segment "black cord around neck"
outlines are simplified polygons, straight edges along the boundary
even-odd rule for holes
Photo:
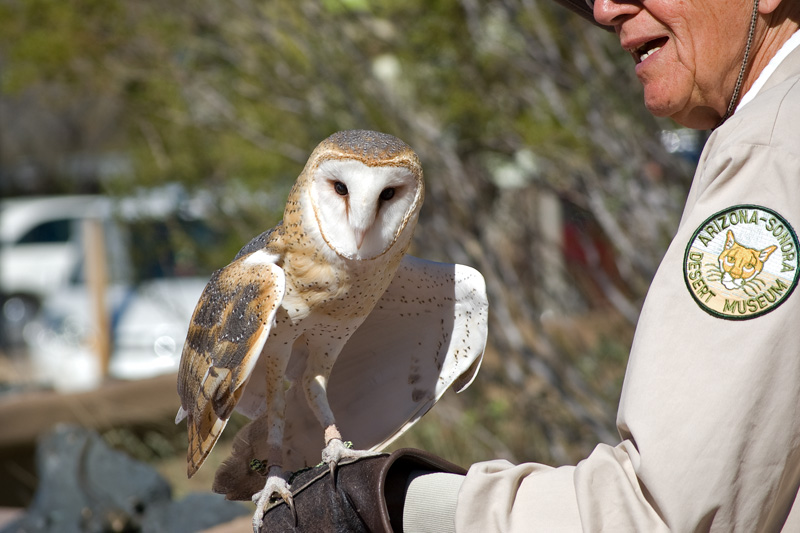
[[[754,0],[754,4],[753,8],[744,56],[742,64],[732,96],[725,114],[714,129],[722,125],[733,113],[738,100],[745,73],[749,64],[750,54],[755,32],[758,13],[759,0]]]

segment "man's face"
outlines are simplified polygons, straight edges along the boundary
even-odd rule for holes
[[[714,127],[725,113],[741,66],[753,0],[595,0],[594,15],[598,22],[615,28],[623,48],[630,52],[636,63],[636,73],[644,88],[644,98],[647,109],[656,116],[668,116],[688,127],[704,129]]]

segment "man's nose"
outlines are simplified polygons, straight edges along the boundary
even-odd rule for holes
[[[637,0],[595,0],[591,2],[593,5],[593,13],[596,21],[600,24],[614,27],[622,23],[623,21],[641,10],[641,6]]]

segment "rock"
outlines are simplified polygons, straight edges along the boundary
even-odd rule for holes
[[[167,506],[157,507],[148,512],[142,523],[142,531],[149,533],[194,533],[232,520],[245,514],[249,516],[252,515],[252,509],[248,510],[245,505],[225,500],[223,496],[211,493],[194,493],[188,495],[180,501],[172,502]]]
[[[32,503],[23,517],[5,528],[0,533],[132,533],[141,531],[178,533],[201,530],[250,512],[242,505],[226,501],[213,494],[191,495],[178,502],[172,501],[170,486],[160,474],[150,466],[112,449],[95,432],[76,426],[62,425],[40,440],[36,454],[39,484]]]

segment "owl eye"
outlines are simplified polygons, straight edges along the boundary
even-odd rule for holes
[[[344,196],[348,194],[348,190],[346,185],[340,181],[336,181],[335,183],[334,181],[334,189],[336,193],[342,196]]]
[[[395,194],[395,188],[387,188],[382,191],[380,195],[380,199],[383,201],[387,201],[391,199]]]

